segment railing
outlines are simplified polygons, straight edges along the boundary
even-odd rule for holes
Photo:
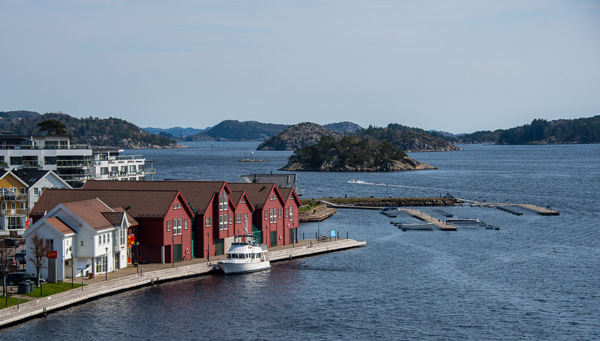
[[[27,195],[23,194],[24,195],[18,194],[3,194],[1,195],[0,196],[0,200],[5,202],[8,201],[26,201],[27,199]]]
[[[0,210],[1,214],[6,217],[13,216],[26,216],[28,213],[26,209],[22,209],[18,208],[19,209],[6,209]]]

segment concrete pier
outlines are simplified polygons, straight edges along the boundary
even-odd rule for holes
[[[25,303],[0,310],[0,327],[16,324],[55,311],[101,297],[136,288],[168,281],[204,275],[215,271],[214,267],[219,259],[223,259],[225,256],[211,257],[209,262],[206,258],[199,258],[173,264],[139,264],[143,271],[139,274],[134,266],[108,274],[108,281],[104,275],[98,276],[94,279],[82,278],[75,279],[76,283],[85,285],[81,288],[77,288],[53,295],[40,298],[26,297],[29,301]],[[275,262],[282,261],[365,246],[367,242],[350,239],[339,239],[330,241],[303,240],[291,245],[275,247],[269,253],[270,261]]]

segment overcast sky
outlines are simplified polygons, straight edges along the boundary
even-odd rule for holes
[[[210,127],[226,119],[291,124],[308,121],[323,124],[350,120],[364,127],[397,123],[409,126],[457,133],[513,127],[531,122],[535,118],[555,119],[600,116],[600,0],[514,0],[493,1],[471,0],[427,1],[345,0],[151,1],[58,0],[54,1],[0,0],[0,111],[25,110],[66,113],[76,117],[119,117],[142,127]]]

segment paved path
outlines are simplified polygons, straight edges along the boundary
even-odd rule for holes
[[[85,285],[81,288],[75,289],[38,299],[27,297],[30,301],[22,304],[0,310],[0,327],[16,323],[82,302],[114,293],[160,282],[202,275],[213,271],[217,261],[225,256],[211,257],[209,262],[206,258],[199,258],[173,264],[149,264],[141,265],[139,274],[134,266],[111,273],[106,276],[100,275],[93,279],[76,278],[76,282]],[[348,239],[329,241],[304,240],[292,245],[273,247],[269,253],[270,261],[275,262],[324,253],[365,246],[367,242]],[[140,272],[143,268],[143,276]]]

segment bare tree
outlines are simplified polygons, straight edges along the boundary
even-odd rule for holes
[[[4,241],[0,241],[0,277],[2,281],[3,292],[6,297],[6,293],[7,295],[6,277],[10,271],[11,260],[14,249],[5,245]]]
[[[44,258],[46,258],[46,254],[47,248],[44,242],[44,239],[40,238],[36,232],[32,237],[31,241],[32,245],[32,255],[30,255],[29,259],[35,267],[36,271],[36,285],[39,286],[39,282],[40,274],[41,269],[45,267],[44,264]]]

